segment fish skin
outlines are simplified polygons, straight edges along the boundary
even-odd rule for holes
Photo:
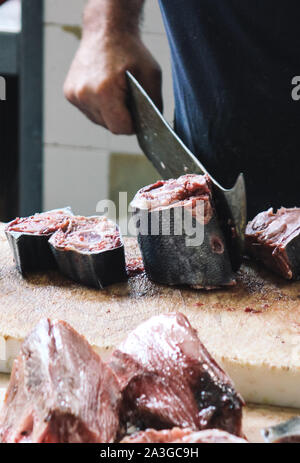
[[[138,241],[142,255],[146,272],[150,279],[157,283],[169,285],[188,285],[199,289],[203,288],[209,289],[224,286],[233,286],[236,282],[224,236],[218,221],[213,202],[210,180],[206,179],[210,193],[204,195],[204,218],[200,223],[195,211],[198,207],[191,205],[191,198],[171,204],[169,207],[157,208],[153,210],[139,207],[139,198],[145,190],[151,189],[151,185],[139,191],[131,204],[135,209],[133,213],[136,224],[149,224],[143,229],[138,226]],[[189,245],[188,241],[190,237],[185,228],[178,222],[180,217],[184,217],[184,214],[190,214],[191,229],[200,231],[202,225],[203,241],[194,246]],[[161,230],[170,230],[169,234],[163,234]],[[195,176],[202,179],[204,176]],[[153,233],[155,228],[158,232]],[[196,177],[191,175],[185,177]]]
[[[266,428],[262,430],[262,434],[264,438],[267,443],[300,443],[300,417],[296,417],[285,422],[275,426]]]
[[[56,231],[52,231],[46,234],[44,233],[38,234],[11,230],[11,228],[15,222],[19,221],[18,217],[6,225],[5,232],[6,236],[13,254],[15,263],[18,270],[23,276],[31,272],[35,272],[43,270],[57,269],[56,263],[49,246],[49,239]],[[33,217],[37,217],[41,216],[50,215],[54,213],[61,212],[65,215],[65,221],[67,227],[67,219],[74,215],[70,207],[64,207],[66,208],[57,209],[42,213],[35,214]],[[21,219],[21,220],[30,219],[30,217]]]
[[[62,274],[74,281],[93,288],[102,289],[109,285],[127,280],[127,276],[125,264],[125,253],[123,239],[117,225],[105,217],[101,216],[88,217],[74,216],[70,222],[68,229],[63,231],[60,230],[51,236],[49,241],[49,245],[55,260],[58,268]],[[108,238],[108,248],[98,249],[88,248],[88,238],[82,245],[82,247],[74,245],[71,238],[70,242],[66,241],[69,234],[72,234],[73,229],[80,232],[82,226],[83,233],[87,228],[87,233],[90,233],[96,225],[108,227],[108,232],[103,228],[103,243]],[[112,233],[116,241],[110,242]]]
[[[138,241],[143,258],[146,272],[150,279],[157,283],[169,285],[180,285],[197,286],[197,288],[205,288],[225,286],[233,286],[236,282],[224,240],[216,218],[212,217],[210,221],[204,226],[204,242],[199,246],[187,246],[186,241],[187,235],[178,236],[174,235],[167,236],[157,235],[159,236],[138,234]],[[222,252],[214,252],[212,242],[218,242]],[[151,213],[152,217],[154,212]]]

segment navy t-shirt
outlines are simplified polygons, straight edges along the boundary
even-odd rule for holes
[[[159,0],[172,52],[174,90],[176,106],[175,113],[175,128],[179,135],[215,178],[226,187],[231,187],[240,171],[245,173],[250,217],[271,206],[277,208],[282,205],[288,207],[300,206],[300,102],[292,99],[292,78],[300,75],[300,0]]]

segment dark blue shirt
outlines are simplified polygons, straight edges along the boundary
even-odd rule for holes
[[[300,0],[160,0],[161,7],[172,53],[174,89],[176,106],[175,113],[175,128],[179,135],[193,152],[203,163],[212,175],[226,187],[232,186],[239,172],[244,172],[246,178],[250,217],[271,206],[278,207],[282,205],[287,207],[300,206],[299,182],[300,152],[300,102],[292,99],[292,78],[300,74]]]

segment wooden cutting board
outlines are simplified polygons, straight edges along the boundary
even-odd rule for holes
[[[0,224],[0,371],[8,371],[23,339],[42,317],[66,320],[77,330],[86,336],[90,343],[102,354],[107,354],[133,329],[141,322],[156,314],[177,311],[186,314],[192,324],[198,331],[202,341],[233,379],[237,388],[248,402],[296,407],[300,407],[300,282],[287,282],[250,262],[244,264],[239,272],[236,287],[211,292],[161,286],[153,283],[143,274],[130,278],[128,282],[112,286],[102,291],[92,290],[73,283],[55,272],[41,275],[33,275],[26,279],[22,278],[15,268],[10,250]],[[136,241],[130,238],[125,240],[128,259],[138,255]]]

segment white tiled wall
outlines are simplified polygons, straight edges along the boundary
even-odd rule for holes
[[[102,198],[106,198],[108,187],[108,153],[98,148],[86,148],[74,146],[55,145],[47,145],[45,148],[45,191],[47,192],[46,201],[46,209],[51,209],[55,207],[73,206],[75,212],[87,215],[94,215],[97,202]]]
[[[66,205],[72,206],[75,212],[83,214],[94,214],[97,201],[108,196],[108,173],[109,157],[111,152],[140,153],[135,137],[115,136],[104,129],[91,123],[77,110],[64,99],[62,91],[63,83],[70,64],[79,42],[75,35],[65,31],[62,27],[80,25],[85,0],[45,0],[45,72],[44,95],[45,102],[44,117],[45,166],[44,173],[44,209],[49,209]],[[169,50],[162,22],[157,0],[146,0],[143,36],[146,44],[160,63],[163,69],[164,77],[164,93],[165,115],[168,120],[172,122],[173,112],[173,100]]]

